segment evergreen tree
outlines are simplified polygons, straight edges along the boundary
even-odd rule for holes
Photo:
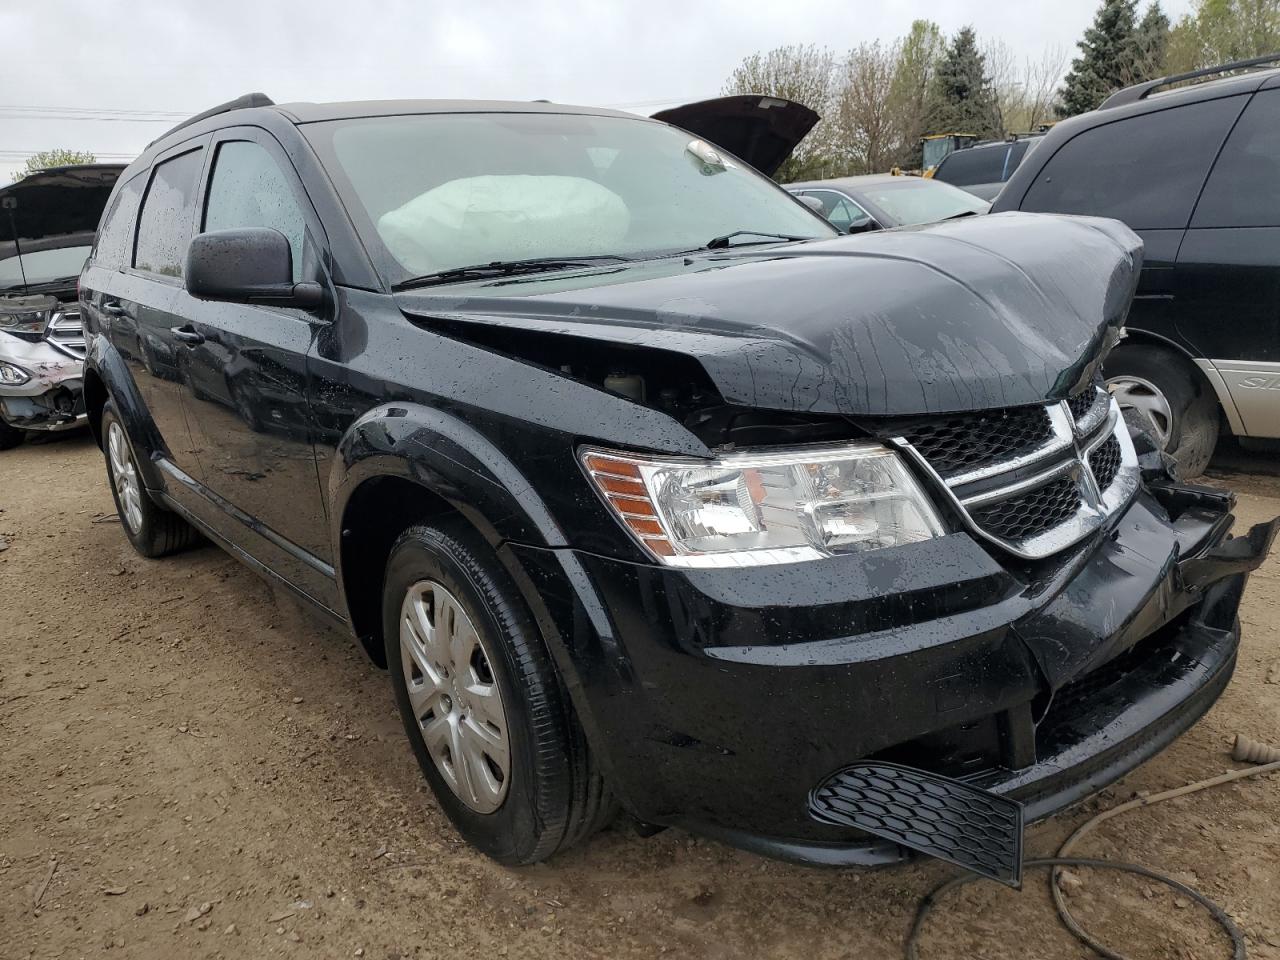
[[[1162,9],[1158,0],[1153,0],[1137,27],[1135,39],[1135,53],[1132,82],[1140,82],[1162,76],[1167,73],[1166,63],[1170,32],[1170,20]]]
[[[966,27],[958,32],[946,49],[934,74],[926,127],[933,133],[957,132],[974,134],[982,138],[1000,136],[1001,124],[992,83],[986,72],[985,58],[979,49],[972,27]]]
[[[1092,25],[1078,44],[1081,55],[1073,60],[1071,70],[1066,77],[1057,110],[1060,117],[1068,117],[1097,108],[1110,93],[1132,82],[1137,41],[1136,14],[1136,0],[1103,0]]]

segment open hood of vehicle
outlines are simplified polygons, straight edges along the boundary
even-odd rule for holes
[[[12,256],[15,234],[19,243],[39,241],[66,235],[94,235],[104,208],[116,181],[125,167],[119,164],[94,164],[53,168],[32,175],[0,189],[0,257]]]
[[[1142,241],[1124,225],[1112,220],[1015,213],[818,241],[522,277],[396,295],[405,313],[464,338],[472,325],[531,331],[545,339],[559,337],[690,356],[700,364],[726,403],[763,409],[844,415],[893,416],[1000,408],[1064,398],[1092,378],[1123,327],[1141,267]],[[489,329],[485,341],[502,343]]]
[[[821,118],[817,113],[804,105],[783,99],[754,95],[739,95],[716,98],[669,109],[653,114],[653,118],[681,128],[728,151],[766,175],[772,175]]]

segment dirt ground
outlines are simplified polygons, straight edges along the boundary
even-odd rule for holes
[[[812,870],[771,862],[672,830],[645,840],[620,827],[548,865],[522,870],[502,869],[464,847],[434,803],[404,741],[386,677],[364,661],[353,646],[213,546],[154,563],[135,556],[117,527],[97,448],[84,436],[0,453],[0,701],[0,958],[174,957],[559,958],[897,958],[918,900],[951,872],[929,862],[876,872]],[[1280,779],[1273,777],[1223,787],[1109,822],[1079,852],[1140,862],[1187,880],[1224,904],[1248,932],[1250,956],[1280,958]],[[1136,790],[1159,790],[1222,772],[1236,731],[1280,744],[1280,557],[1273,557],[1251,582],[1243,607],[1244,645],[1235,680],[1213,712],[1170,749],[1097,800],[1032,831],[1028,853],[1047,855],[1090,811],[1126,800]],[[1003,958],[1088,956],[1058,925],[1040,875],[1020,893],[978,883],[945,900],[926,929],[921,957]],[[1135,958],[1229,957],[1223,938],[1200,908],[1139,881],[1085,872],[1074,901],[1082,918]],[[1273,461],[1215,478],[1240,490],[1239,519],[1244,525],[1280,514],[1280,481]]]

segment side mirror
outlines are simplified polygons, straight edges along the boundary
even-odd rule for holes
[[[847,234],[857,234],[874,231],[880,228],[874,219],[868,217],[866,219],[852,223],[847,230]]]
[[[312,282],[295,283],[292,279],[292,252],[287,238],[279,231],[268,228],[245,228],[214,231],[198,235],[191,242],[186,256],[185,283],[188,293],[200,299],[315,309],[323,303],[323,289],[320,284]]]
[[[811,196],[800,196],[793,195],[800,202],[818,214],[822,215],[824,211],[823,203],[819,198]]]

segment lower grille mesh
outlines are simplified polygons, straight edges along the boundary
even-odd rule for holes
[[[1080,488],[1073,479],[1064,475],[1025,494],[987,506],[973,507],[969,511],[976,522],[993,534],[1011,540],[1022,540],[1050,530],[1074,516],[1081,504]]]

